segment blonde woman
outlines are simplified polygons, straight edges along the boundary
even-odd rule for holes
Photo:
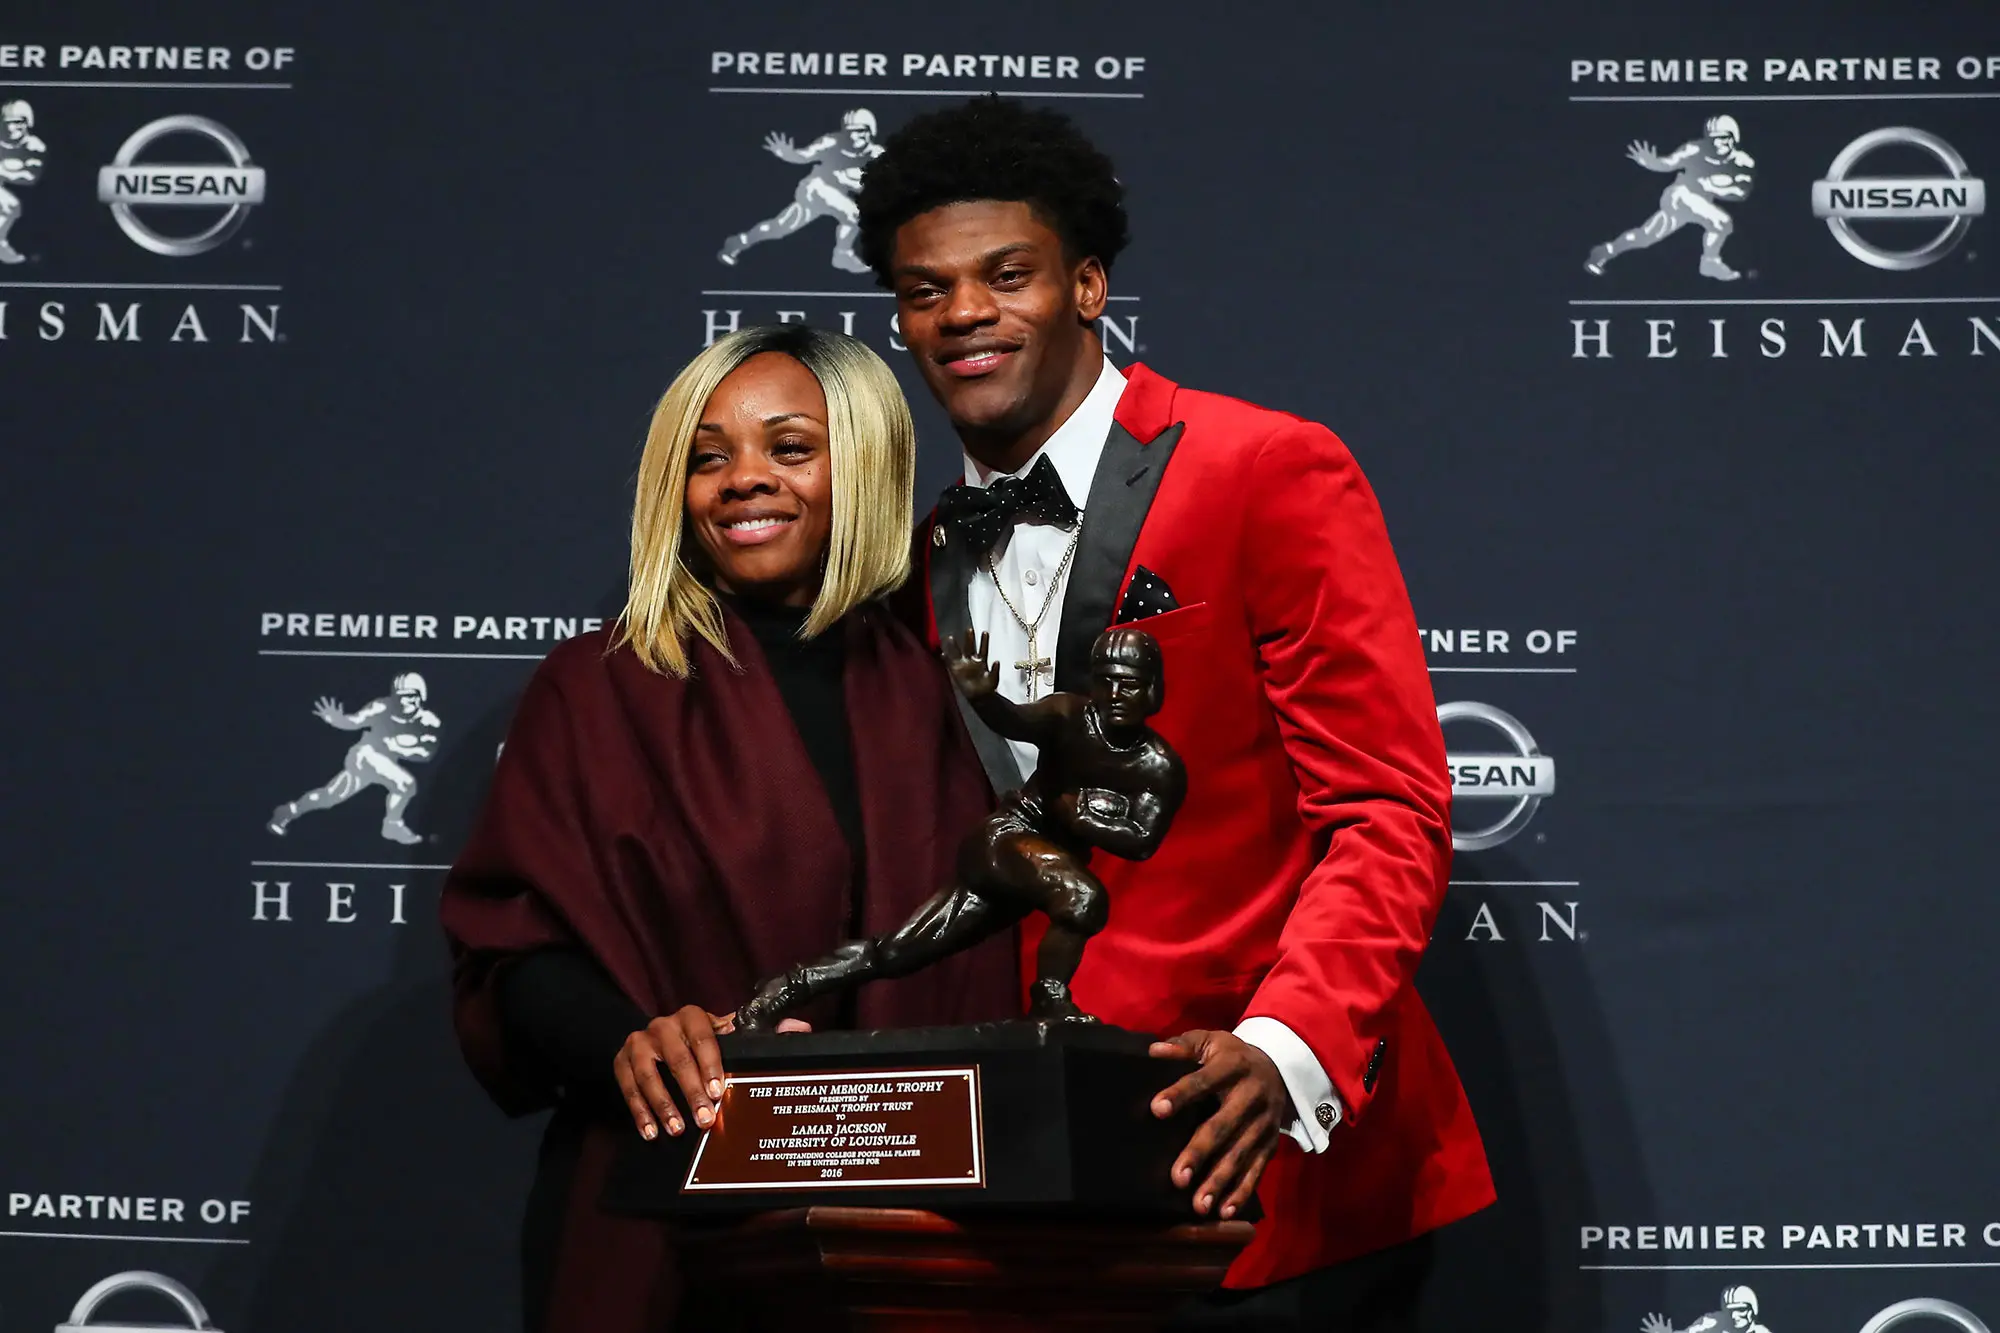
[[[618,1136],[692,1133],[710,1123],[722,1073],[715,1040],[757,981],[846,940],[893,928],[950,876],[957,839],[984,814],[989,796],[941,664],[880,602],[908,573],[914,440],[908,408],[888,368],[858,340],[796,325],[738,331],[701,353],[673,382],[656,409],[637,477],[628,604],[613,626],[556,648],[527,684],[479,823],[443,887],[443,920],[455,954],[456,1025],[471,1068],[503,1109],[518,1115],[553,1107],[523,1236],[527,1328],[615,1333],[664,1328],[680,1297],[665,1225],[604,1214],[596,1204]],[[1012,941],[1004,936],[980,950],[799,1017],[818,1027],[973,1022],[1018,1012]]]

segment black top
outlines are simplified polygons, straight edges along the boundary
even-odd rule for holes
[[[794,608],[737,597],[726,597],[727,606],[747,624],[762,651],[813,766],[829,798],[834,816],[859,872],[863,849],[861,813],[843,686],[844,636],[837,625],[808,642],[797,638],[810,608]]]
[[[533,952],[506,969],[500,980],[501,1013],[507,1034],[544,1065],[566,1092],[597,1101],[606,1096],[619,1101],[612,1064],[627,1037],[651,1019],[629,1000],[594,961],[578,951],[555,949]],[[727,606],[749,627],[769,667],[854,860],[848,934],[860,932],[864,839],[843,685],[844,637],[838,625],[808,642],[797,637],[809,611],[726,595]]]

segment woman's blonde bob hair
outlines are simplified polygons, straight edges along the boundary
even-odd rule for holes
[[[689,463],[696,429],[718,384],[750,358],[771,351],[799,360],[818,380],[827,402],[833,506],[822,584],[800,635],[814,638],[858,605],[896,589],[907,576],[910,564],[915,436],[909,407],[891,371],[875,352],[853,337],[796,324],[747,328],[724,337],[695,357],[666,390],[653,414],[637,475],[632,524],[628,597],[610,646],[629,644],[648,669],[681,678],[690,674],[690,635],[697,635],[734,662],[716,597],[688,564],[685,519]]]

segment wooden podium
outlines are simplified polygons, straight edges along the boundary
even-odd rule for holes
[[[915,1209],[818,1205],[756,1214],[722,1228],[690,1231],[682,1249],[693,1305],[727,1318],[726,1326],[701,1321],[694,1326],[755,1330],[858,1330],[908,1333],[939,1328],[964,1333],[1053,1329],[1151,1329],[1189,1297],[1218,1287],[1226,1268],[1252,1236],[1252,1225],[1241,1221],[1174,1224],[1135,1220],[1086,1220],[1029,1214],[989,1214],[954,1219]]]

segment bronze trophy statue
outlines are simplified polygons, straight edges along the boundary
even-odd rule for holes
[[[960,845],[956,879],[928,901],[893,933],[843,944],[826,957],[767,980],[736,1013],[737,1032],[767,1031],[788,1011],[819,997],[875,979],[907,976],[1041,910],[1050,926],[1040,945],[1029,1016],[1044,1022],[1093,1023],[1071,998],[1069,987],[1088,939],[1106,925],[1107,891],[1087,867],[1093,847],[1130,860],[1145,860],[1158,849],[1185,794],[1186,776],[1181,759],[1147,721],[1165,701],[1159,644],[1142,629],[1115,626],[1098,636],[1091,649],[1089,693],[1058,693],[1018,705],[998,692],[999,667],[988,663],[985,635],[945,641],[944,652],[953,681],[976,714],[998,735],[1038,747],[1038,770]]]
[[[986,640],[968,633],[942,645],[950,673],[970,709],[998,735],[1038,747],[1038,770],[959,844],[953,879],[889,934],[853,941],[763,982],[718,1041],[727,1074],[716,1116],[699,1136],[631,1138],[601,1202],[612,1211],[670,1218],[790,1209],[797,1217],[799,1201],[831,1191],[847,1206],[1019,1217],[1025,1208],[1070,1230],[1125,1226],[1157,1240],[1157,1226],[1183,1222],[1193,1201],[1172,1179],[1171,1165],[1212,1109],[1208,1100],[1189,1100],[1164,1119],[1150,1109],[1161,1088],[1197,1065],[1152,1055],[1153,1035],[1099,1022],[1074,1002],[1069,989],[1088,940],[1108,921],[1107,891],[1088,867],[1093,850],[1139,861],[1157,852],[1186,793],[1184,763],[1149,721],[1165,701],[1161,650],[1151,635],[1129,624],[1104,631],[1092,645],[1086,693],[1059,693],[1017,705],[1000,695]],[[777,1034],[779,1018],[814,999],[874,980],[906,976],[1009,928],[1035,910],[1048,916],[1026,1019],[955,1026]],[[1223,1266],[1248,1237],[1241,1231],[1220,1241]],[[1221,1279],[1219,1265],[1200,1279],[1201,1290]]]

